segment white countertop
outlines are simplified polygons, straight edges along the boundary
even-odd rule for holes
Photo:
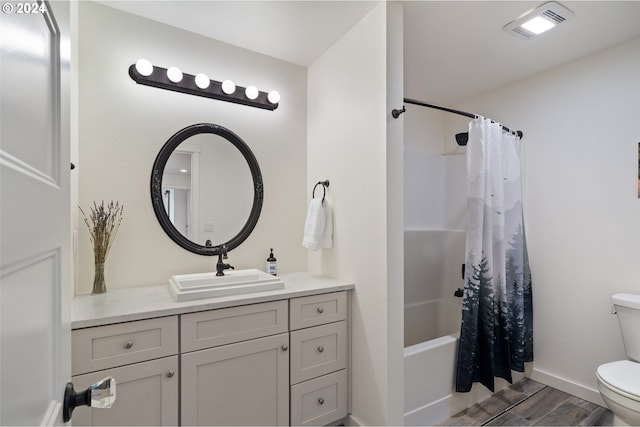
[[[180,302],[176,302],[170,293],[167,284],[153,286],[137,287],[108,290],[103,294],[74,296],[72,303],[72,329],[77,329],[151,318],[250,304],[353,289],[355,285],[351,282],[307,273],[286,273],[279,276],[285,283],[284,289]]]

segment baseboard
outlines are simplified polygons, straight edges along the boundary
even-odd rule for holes
[[[543,371],[539,369],[533,368],[530,375],[527,377],[546,385],[560,390],[601,406],[606,407],[606,405],[602,399],[598,390],[572,381],[566,378]]]
[[[349,426],[353,426],[358,427],[362,425],[360,421],[359,421],[350,414],[344,418],[340,420],[341,424],[336,424],[338,425]]]

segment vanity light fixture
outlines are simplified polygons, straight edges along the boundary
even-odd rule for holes
[[[236,89],[236,86],[234,82],[230,80],[226,80],[222,82],[222,86],[221,86],[224,93],[229,95],[234,93]]]
[[[143,76],[150,76],[153,71],[153,67],[151,63],[147,60],[145,59],[140,59],[136,62],[135,66],[137,72]]]
[[[195,76],[195,84],[201,89],[206,89],[208,88],[210,84],[210,80],[207,75],[203,73],[200,73]]]
[[[182,72],[179,68],[175,67],[170,67],[166,72],[168,79],[174,83],[179,83],[183,78],[183,74]]]
[[[553,1],[542,4],[536,8],[526,13],[503,27],[504,31],[523,39],[529,39],[549,30],[566,21],[574,16],[574,12],[557,2]]]
[[[245,90],[245,93],[246,97],[252,100],[255,100],[257,97],[259,92],[257,88],[256,87],[251,85],[252,86],[248,86]]]
[[[268,101],[274,104],[275,104],[279,103],[280,99],[280,95],[278,91],[274,90],[273,90],[269,92],[267,96]]]
[[[202,73],[195,75],[184,73],[177,67],[164,68],[155,66],[145,59],[141,59],[129,67],[129,75],[136,83],[163,89],[230,102],[274,111],[279,106],[280,94],[276,91],[266,92],[260,91],[253,85],[246,87],[237,87],[231,79],[223,82],[210,79],[206,74]]]

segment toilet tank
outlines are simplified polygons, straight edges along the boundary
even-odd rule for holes
[[[616,294],[612,296],[612,302],[616,310],[627,357],[636,361],[640,361],[640,295],[632,294]]]

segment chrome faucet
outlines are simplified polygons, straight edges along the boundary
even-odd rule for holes
[[[235,269],[232,265],[223,262],[223,259],[228,259],[227,250],[225,245],[221,243],[221,245],[217,247],[218,251],[218,260],[216,266],[216,272],[217,270],[216,276],[224,276],[224,270],[229,269]]]

